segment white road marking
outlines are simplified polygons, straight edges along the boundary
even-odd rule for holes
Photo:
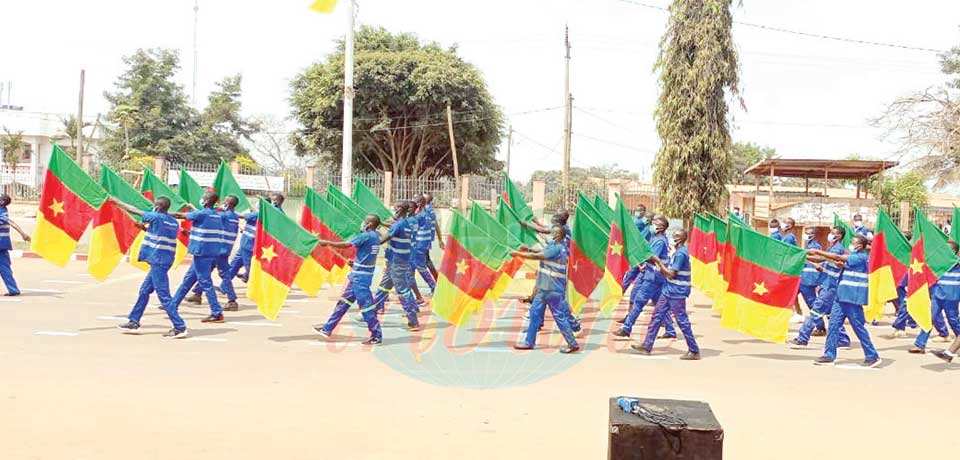
[[[835,365],[834,367],[838,369],[850,370],[873,371],[878,371],[881,369],[875,368],[871,368],[859,365],[849,364],[845,364],[841,365]]]
[[[34,335],[57,336],[67,336],[71,337],[81,335],[77,332],[72,332],[50,331],[37,331]]]
[[[123,321],[128,319],[129,318],[118,316],[99,316],[95,319],[99,320],[110,321]]]
[[[273,323],[251,322],[236,322],[228,321],[224,324],[247,326],[260,327],[283,327],[283,325],[279,323]]]
[[[48,283],[65,284],[85,284],[85,282],[83,281],[71,280],[46,280],[44,281]]]
[[[184,340],[191,341],[212,342],[226,342],[227,340],[228,339],[220,338],[215,338],[195,337],[191,337]]]

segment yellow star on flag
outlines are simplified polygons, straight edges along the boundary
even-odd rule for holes
[[[64,209],[64,203],[53,198],[53,203],[48,208],[52,210],[54,217],[65,212]]]
[[[765,283],[763,282],[759,282],[761,283],[754,283],[755,289],[754,287],[753,293],[758,294],[756,295],[762,296],[769,292],[769,290],[765,287]]]
[[[466,260],[461,259],[456,265],[456,274],[465,274],[468,268],[468,264],[464,261]]]
[[[267,246],[262,249],[261,259],[265,259],[268,263],[272,261],[273,258],[278,257],[274,250],[274,246]]]
[[[924,263],[916,259],[914,259],[910,265],[912,272],[912,274],[919,274],[923,272],[923,269]]]
[[[618,243],[619,242],[614,242],[610,247],[611,254],[618,255],[622,255],[622,252],[623,246]]]

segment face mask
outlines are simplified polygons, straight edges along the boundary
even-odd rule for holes
[[[789,230],[790,226],[787,224],[781,224],[780,226],[780,230],[783,231]]]
[[[848,246],[848,251],[852,253],[852,252],[856,252],[856,248],[855,245],[852,244]]]
[[[806,237],[807,240],[810,241],[815,239],[816,235],[812,234],[807,234]]]
[[[779,232],[779,227],[770,227],[769,230],[771,234],[775,234]]]
[[[642,218],[642,214],[638,212],[635,212],[634,214],[634,218],[637,219],[638,219]]]
[[[857,228],[861,228],[863,226],[862,221],[854,221],[854,227]]]
[[[676,248],[679,244],[679,240],[673,239],[669,242],[671,248]]]
[[[834,234],[830,234],[828,237],[828,241],[832,243],[837,241],[838,237],[838,236]]]

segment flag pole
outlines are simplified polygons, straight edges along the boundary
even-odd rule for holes
[[[354,33],[355,19],[354,0],[347,0],[347,16],[348,24],[345,42],[344,98],[343,139],[341,173],[341,190],[349,196],[352,191],[352,134],[354,87]]]

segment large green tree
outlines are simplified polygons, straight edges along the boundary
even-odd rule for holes
[[[117,160],[143,156],[162,157],[170,161],[214,163],[222,159],[228,160],[248,153],[240,142],[258,129],[256,125],[247,122],[241,115],[241,77],[237,75],[227,77],[217,84],[217,89],[210,94],[207,107],[202,113],[190,106],[183,88],[173,80],[179,68],[179,57],[177,51],[166,49],[141,49],[123,59],[127,68],[115,83],[116,91],[104,93],[111,107],[107,118],[115,128],[106,130],[102,154],[106,160]]]
[[[735,184],[751,184],[755,182],[753,176],[748,176],[744,174],[745,170],[763,160],[779,158],[779,156],[774,148],[760,145],[750,142],[746,143],[742,142],[733,143],[732,150],[732,157],[730,163],[730,183]],[[761,178],[762,183],[767,183],[769,178]]]
[[[661,195],[660,205],[665,214],[689,221],[697,211],[718,211],[724,198],[731,169],[731,143],[726,95],[738,96],[738,61],[732,36],[731,0],[674,0],[670,8],[667,29],[660,43],[660,52],[655,68],[659,72],[661,88],[655,118],[662,145],[654,163],[654,178]]]
[[[444,48],[434,42],[421,42],[414,34],[389,32],[384,29],[364,26],[356,32],[355,59],[354,167],[358,171],[391,171],[400,175],[420,177],[454,174],[447,124],[446,111],[448,104],[452,107],[454,128],[460,172],[482,174],[502,170],[502,164],[494,158],[501,140],[502,114],[489,93],[480,71],[458,55],[456,47]],[[314,64],[293,79],[291,99],[295,118],[302,126],[291,139],[299,155],[317,155],[322,164],[338,170],[342,156],[342,144],[344,48],[341,40],[337,51],[320,63]]]

